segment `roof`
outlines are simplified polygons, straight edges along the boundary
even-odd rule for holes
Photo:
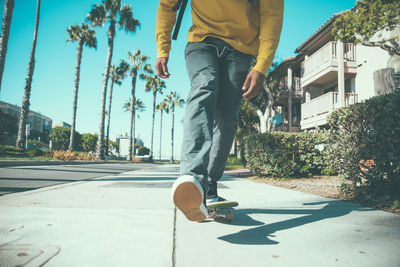
[[[298,54],[298,55],[290,57],[283,59],[283,61],[271,71],[268,75],[271,73],[275,72],[276,70],[281,68],[286,65],[297,61],[297,60],[303,56],[302,54]]]
[[[300,53],[301,50],[309,43],[319,35],[317,34],[319,34],[327,28],[333,23],[335,19],[346,11],[343,11],[335,14],[330,18],[321,26],[308,38],[298,47],[296,48],[295,53]]]

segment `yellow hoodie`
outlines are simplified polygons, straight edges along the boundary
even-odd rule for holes
[[[253,69],[265,75],[270,67],[272,63],[279,41],[282,27],[284,3],[284,0],[255,0],[252,4],[247,0],[190,0],[191,4],[192,16],[193,24],[188,33],[188,42],[200,42],[208,36],[218,37],[228,43],[237,50],[247,54],[257,55],[257,63]],[[156,37],[158,57],[168,57],[171,47],[171,35],[176,19],[176,12],[172,11],[172,7],[176,4],[178,0],[160,0],[157,12]]]

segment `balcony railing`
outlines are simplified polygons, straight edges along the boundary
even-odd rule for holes
[[[301,91],[300,78],[298,77],[293,77],[292,84],[292,90],[295,91]],[[281,90],[289,90],[288,83],[288,78],[287,76],[280,82],[280,86]]]
[[[337,43],[332,41],[326,44],[314,53],[304,61],[302,62],[301,67],[301,73],[302,77],[307,75],[317,69],[324,64],[337,59]],[[356,60],[355,55],[355,49],[354,44],[350,43],[344,43],[344,48],[343,46],[344,52],[343,59],[346,61],[353,62]]]
[[[302,125],[312,122],[312,123],[321,125],[325,122],[326,124],[326,117],[335,109],[339,107],[338,100],[338,92],[329,92],[313,99],[309,102],[305,103],[301,105],[301,109]],[[348,105],[354,104],[358,102],[358,95],[353,93],[345,93],[345,106],[350,106]],[[323,123],[317,123],[321,121]]]

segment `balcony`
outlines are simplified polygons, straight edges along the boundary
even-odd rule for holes
[[[305,103],[301,105],[301,120],[300,124],[302,130],[319,127],[326,124],[328,115],[335,109],[339,107],[338,100],[338,92],[329,92],[313,99],[309,102]],[[353,93],[346,93],[345,100],[345,107],[358,102],[358,95]]]
[[[289,94],[288,79],[287,75],[280,83],[279,90],[280,88],[278,100],[279,101],[275,104],[282,105],[287,105]],[[301,99],[302,97],[302,88],[300,84],[300,77],[293,77],[292,86],[292,94],[293,98]]]
[[[301,65],[301,85],[304,87],[309,86],[312,84],[318,85],[319,84],[325,84],[337,79],[338,64],[337,51],[337,43],[332,41],[333,42],[329,42],[314,53],[303,61]],[[343,43],[343,55],[345,74],[355,74],[357,70],[356,56],[355,52],[355,48],[354,44],[350,43]]]

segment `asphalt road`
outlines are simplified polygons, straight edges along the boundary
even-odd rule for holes
[[[116,175],[123,172],[136,170],[152,168],[154,164],[130,163],[121,164],[115,163],[110,164],[97,164],[75,165],[63,165],[41,166],[27,166],[5,167],[0,167],[0,195],[2,195],[30,190],[53,185],[91,179],[111,175]]]

